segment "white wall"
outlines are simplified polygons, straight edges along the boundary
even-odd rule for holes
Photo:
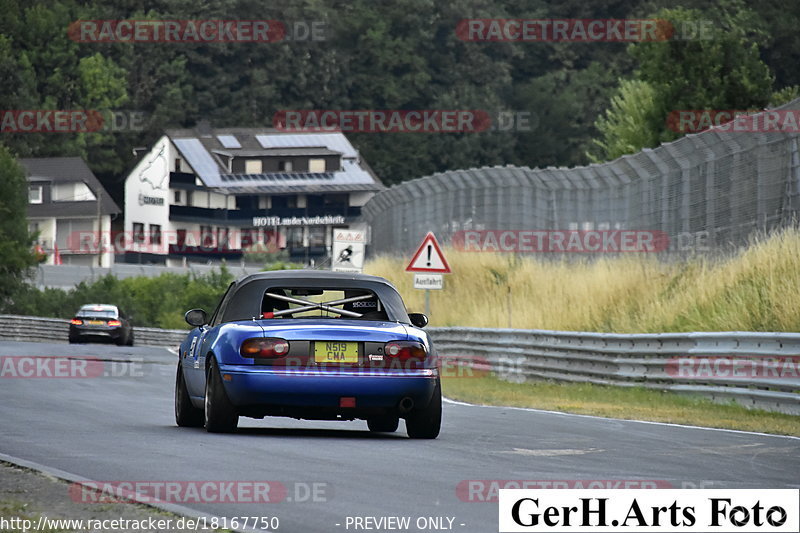
[[[83,182],[71,182],[67,183],[53,183],[51,190],[51,197],[52,201],[93,201],[97,199],[94,194],[88,186]]]
[[[192,195],[192,200],[191,205],[195,207],[208,208],[209,206],[209,193],[205,191],[195,190]]]
[[[44,264],[52,265],[54,264],[54,260],[52,252],[55,241],[56,229],[56,218],[28,218],[29,227],[34,223],[38,224],[39,235],[36,240],[41,243],[44,251],[47,255],[47,258]]]
[[[125,216],[124,229],[126,233],[126,250],[153,253],[166,254],[168,248],[165,244],[169,225],[169,206],[171,198],[169,187],[169,178],[170,166],[174,166],[174,160],[178,153],[167,137],[163,136],[155,143],[153,147],[134,168],[125,180]],[[132,243],[133,222],[144,223],[146,236],[149,244],[149,224],[157,224],[161,226],[162,234],[162,246],[152,247],[148,244],[142,245]],[[146,201],[153,198],[159,198],[163,200],[163,205],[152,205]]]
[[[220,194],[216,193],[209,193],[209,207],[213,208],[217,208],[226,209],[227,207],[227,195]]]
[[[357,206],[363,206],[374,196],[375,192],[351,192],[349,196],[349,205],[354,207]]]

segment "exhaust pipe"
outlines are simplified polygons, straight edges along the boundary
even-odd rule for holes
[[[404,397],[400,402],[399,407],[400,412],[403,414],[410,412],[414,406],[414,402],[412,398],[408,397]]]

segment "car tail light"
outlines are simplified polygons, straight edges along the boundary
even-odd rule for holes
[[[74,318],[69,322],[73,325],[82,325],[83,323],[84,322],[80,319]]]
[[[108,326],[121,326],[121,321],[117,320],[110,320],[107,322]]]
[[[386,343],[384,349],[384,354],[392,359],[402,361],[416,360],[421,361],[428,355],[424,347],[421,343],[412,341],[391,341],[393,342]]]
[[[241,346],[240,353],[243,357],[253,358],[258,357],[274,358],[283,356],[289,353],[289,343],[285,339],[275,338],[252,338],[244,341]]]

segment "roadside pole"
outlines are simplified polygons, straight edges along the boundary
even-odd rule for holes
[[[430,289],[425,289],[425,312],[426,316],[430,316]]]

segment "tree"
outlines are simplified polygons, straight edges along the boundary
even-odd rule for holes
[[[702,21],[714,20],[714,34],[685,40],[673,38],[666,41],[641,42],[629,46],[629,52],[639,63],[633,79],[635,83],[621,82],[617,95],[612,100],[610,108],[596,124],[602,138],[595,144],[603,150],[598,154],[590,154],[594,160],[610,159],[678,138],[684,133],[669,128],[667,120],[671,113],[683,110],[732,110],[763,109],[772,97],[773,78],[768,66],[760,59],[758,44],[762,36],[758,31],[748,34],[748,21],[756,16],[739,6],[737,12],[719,11],[701,12],[697,10],[677,9],[662,9],[650,18],[668,20],[677,31],[699,27]],[[639,127],[632,124],[627,113],[636,113],[645,121]]]
[[[32,266],[37,263],[32,251],[33,237],[28,230],[26,211],[27,201],[27,181],[23,170],[6,147],[0,143],[0,307],[5,308],[13,295],[24,283]]]
[[[663,125],[662,104],[658,101],[659,95],[652,85],[640,80],[623,80],[616,95],[611,99],[610,107],[595,123],[600,135],[600,139],[595,139],[593,144],[601,150],[602,158],[590,153],[586,155],[594,162],[600,162],[604,159],[614,159],[623,155],[635,152],[646,146],[655,146],[660,142]]]

